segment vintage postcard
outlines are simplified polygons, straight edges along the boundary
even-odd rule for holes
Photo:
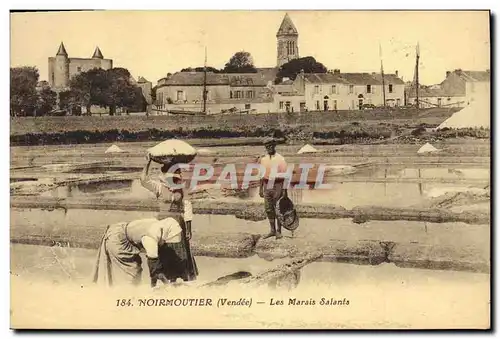
[[[490,62],[490,11],[462,11],[111,11],[83,11],[11,12],[10,115],[10,320],[12,329],[490,329],[490,165]]]

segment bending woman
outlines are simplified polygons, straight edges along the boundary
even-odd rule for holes
[[[161,260],[164,264],[162,268],[165,275],[169,281],[174,282],[179,278],[185,281],[191,281],[195,280],[199,274],[195,259],[191,252],[190,243],[192,236],[192,230],[191,226],[193,217],[191,201],[184,199],[185,194],[183,189],[176,189],[167,183],[170,178],[174,184],[178,184],[182,182],[182,177],[179,170],[172,174],[168,173],[170,165],[164,165],[161,170],[160,180],[152,180],[149,176],[149,169],[151,161],[148,155],[146,165],[141,176],[141,182],[143,186],[154,194],[159,201],[160,212],[157,217],[160,221],[166,218],[171,218],[177,221],[182,230],[180,242],[172,243],[167,243],[159,249],[159,255]]]
[[[180,243],[182,230],[178,222],[172,218],[168,218],[160,220],[151,218],[149,219],[143,219],[130,222],[117,223],[109,226],[103,236],[98,252],[97,261],[94,272],[93,279],[94,283],[101,283],[109,286],[124,285],[136,285],[140,284],[142,276],[142,260],[140,256],[141,252],[146,254],[152,286],[153,288],[159,279],[165,283],[168,282],[163,274],[163,266],[159,258],[158,250],[166,243]]]

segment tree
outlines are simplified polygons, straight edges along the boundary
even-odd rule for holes
[[[57,93],[51,90],[50,87],[45,87],[40,90],[38,97],[36,109],[36,115],[46,115],[52,111],[56,105],[57,101]]]
[[[70,86],[71,90],[69,94],[64,94],[64,99],[65,105],[76,105],[86,107],[89,113],[92,105],[109,108],[110,115],[114,115],[117,108],[127,108],[142,107],[144,104],[144,98],[141,88],[130,82],[131,76],[129,71],[124,68],[114,68],[106,70],[96,68],[85,72],[80,73],[71,79]]]
[[[106,105],[110,110],[110,115],[114,115],[117,107],[124,108],[129,108],[137,105],[141,105],[143,99],[142,90],[137,86],[131,83],[130,80],[131,76],[129,70],[122,68],[113,68],[106,71],[107,83],[107,88],[105,91],[106,96],[104,101]]]
[[[35,114],[38,100],[38,94],[36,88],[39,77],[39,73],[37,67],[31,67],[26,66],[20,67],[10,68],[10,112],[11,116],[31,116]]]
[[[255,67],[253,63],[253,59],[250,53],[243,51],[235,53],[225,65],[223,72],[228,73],[257,73],[257,69]]]
[[[87,112],[90,112],[91,102],[91,92],[93,84],[92,81],[92,73],[87,72],[83,72],[78,74],[71,78],[70,83],[70,93],[64,95],[64,100],[68,100],[68,104],[72,104],[78,106],[87,108]]]
[[[156,101],[156,95],[157,89],[157,85],[156,85],[151,88],[151,95],[150,93],[151,97],[152,103],[155,103]]]
[[[327,73],[327,68],[321,63],[316,61],[314,57],[310,56],[306,57],[294,59],[283,65],[282,65],[277,74],[275,83],[281,82],[284,77],[290,78],[291,80],[295,80],[296,77],[303,69],[304,73]]]
[[[75,109],[80,107],[79,106],[75,99],[76,96],[74,94],[71,90],[67,90],[65,91],[59,92],[59,109],[69,112],[76,115],[81,115],[81,110],[80,110]]]
[[[199,67],[191,68],[193,67],[189,67],[181,70],[181,72],[204,72],[204,67]],[[222,71],[210,66],[207,66],[206,68],[207,72],[219,73]]]

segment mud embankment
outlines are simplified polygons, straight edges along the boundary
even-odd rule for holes
[[[489,273],[490,269],[490,249],[483,246],[472,245],[465,247],[458,245],[436,244],[413,242],[403,242],[368,240],[334,240],[330,239],[316,240],[310,240],[303,238],[261,239],[260,235],[247,233],[215,233],[208,235],[194,235],[192,242],[193,255],[200,256],[230,258],[243,258],[256,255],[267,260],[298,257],[313,252],[321,252],[323,261],[346,263],[361,265],[377,265],[387,262],[391,262],[400,267],[449,270]],[[94,226],[63,228],[15,225],[11,227],[11,243],[50,246],[92,249],[97,249],[103,234],[106,228]]]

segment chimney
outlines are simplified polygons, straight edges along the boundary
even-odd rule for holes
[[[398,70],[396,70],[395,73],[396,77],[398,77]]]
[[[334,74],[340,74],[340,69],[334,69]]]
[[[450,71],[446,71],[446,78],[448,78],[451,73]]]

